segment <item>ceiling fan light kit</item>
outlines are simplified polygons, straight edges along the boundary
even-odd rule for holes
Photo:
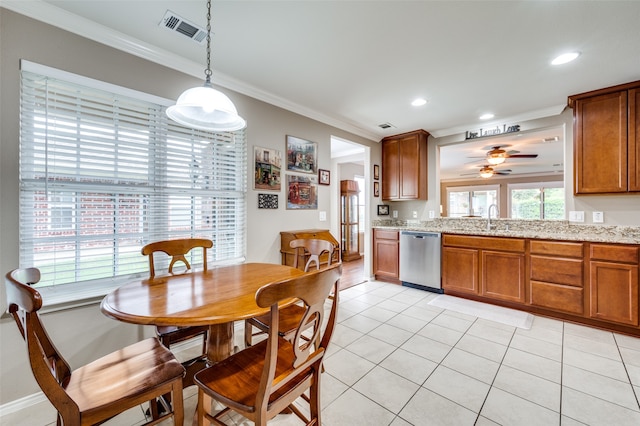
[[[493,176],[494,174],[494,169],[488,166],[483,166],[480,170],[480,177],[485,178],[489,178]]]
[[[238,115],[235,104],[225,95],[212,87],[211,80],[212,71],[211,66],[211,0],[207,0],[207,67],[205,71],[205,82],[203,86],[189,89],[182,93],[178,99],[176,105],[169,107],[166,112],[167,116],[173,120],[188,127],[207,131],[220,132],[230,132],[240,130],[246,127],[246,121]]]

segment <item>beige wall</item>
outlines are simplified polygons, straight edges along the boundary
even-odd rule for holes
[[[37,63],[170,99],[174,99],[187,88],[203,84],[195,78],[0,8],[0,182],[0,270],[2,274],[18,266],[18,246],[19,88],[19,60],[24,59]],[[326,222],[319,222],[318,210],[300,211],[287,211],[284,188],[279,194],[279,210],[257,210],[257,192],[252,189],[253,147],[258,146],[278,149],[285,153],[285,135],[290,134],[318,143],[319,167],[328,169],[333,167],[330,155],[330,138],[335,136],[370,147],[372,161],[379,164],[380,152],[378,143],[304,117],[240,94],[217,87],[230,97],[248,123],[247,134],[248,144],[247,261],[279,263],[280,230],[315,228],[336,228],[335,216],[329,215]],[[141,328],[112,321],[101,314],[98,303],[84,307],[45,314],[44,319],[61,351],[72,365],[76,367],[140,338]],[[24,347],[14,323],[5,316],[0,322],[0,406],[39,391],[26,362]],[[332,180],[331,187],[319,186],[319,210],[331,211],[332,195],[340,182]],[[5,312],[4,294],[2,290],[0,310]]]

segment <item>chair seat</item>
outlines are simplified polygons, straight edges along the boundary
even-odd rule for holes
[[[237,408],[244,411],[253,412],[256,405],[256,391],[259,387],[264,367],[267,341],[265,340],[237,353],[207,369],[202,370],[195,375],[195,382],[208,394],[228,407]],[[294,357],[291,342],[279,337],[278,352],[279,354],[276,365],[275,377],[291,374]],[[312,368],[310,367],[301,372],[298,376],[270,395],[269,402],[274,401],[286,394],[294,388],[312,378]]]
[[[299,325],[301,319],[305,312],[305,308],[297,304],[294,304],[281,309],[280,309],[279,317],[278,332],[281,337],[286,337],[294,333]],[[249,321],[255,326],[261,330],[267,332],[270,326],[270,314],[266,314],[252,318]]]
[[[168,349],[159,343],[157,339],[150,338],[118,350],[73,371],[68,382],[63,385],[70,396],[77,404],[84,417],[91,417],[92,412],[104,412],[107,407],[114,406],[114,415],[121,411],[121,401],[135,399],[137,395],[141,396],[147,393],[151,388],[169,383],[184,374],[184,368],[174,357]],[[140,401],[146,401],[146,397]]]

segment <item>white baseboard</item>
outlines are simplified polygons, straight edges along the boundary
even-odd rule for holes
[[[31,395],[26,396],[10,402],[0,405],[0,425],[3,416],[11,414],[21,410],[29,409],[30,407],[48,400],[47,399],[43,392],[38,392]]]

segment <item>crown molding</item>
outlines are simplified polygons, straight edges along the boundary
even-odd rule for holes
[[[202,78],[202,65],[174,54],[157,46],[136,39],[87,19],[71,13],[40,0],[0,0],[0,6],[12,11],[108,46],[172,69],[198,78]],[[378,143],[382,137],[375,133],[363,129],[355,124],[330,116],[275,95],[224,74],[216,72],[213,79],[217,85],[261,101],[354,134]]]

